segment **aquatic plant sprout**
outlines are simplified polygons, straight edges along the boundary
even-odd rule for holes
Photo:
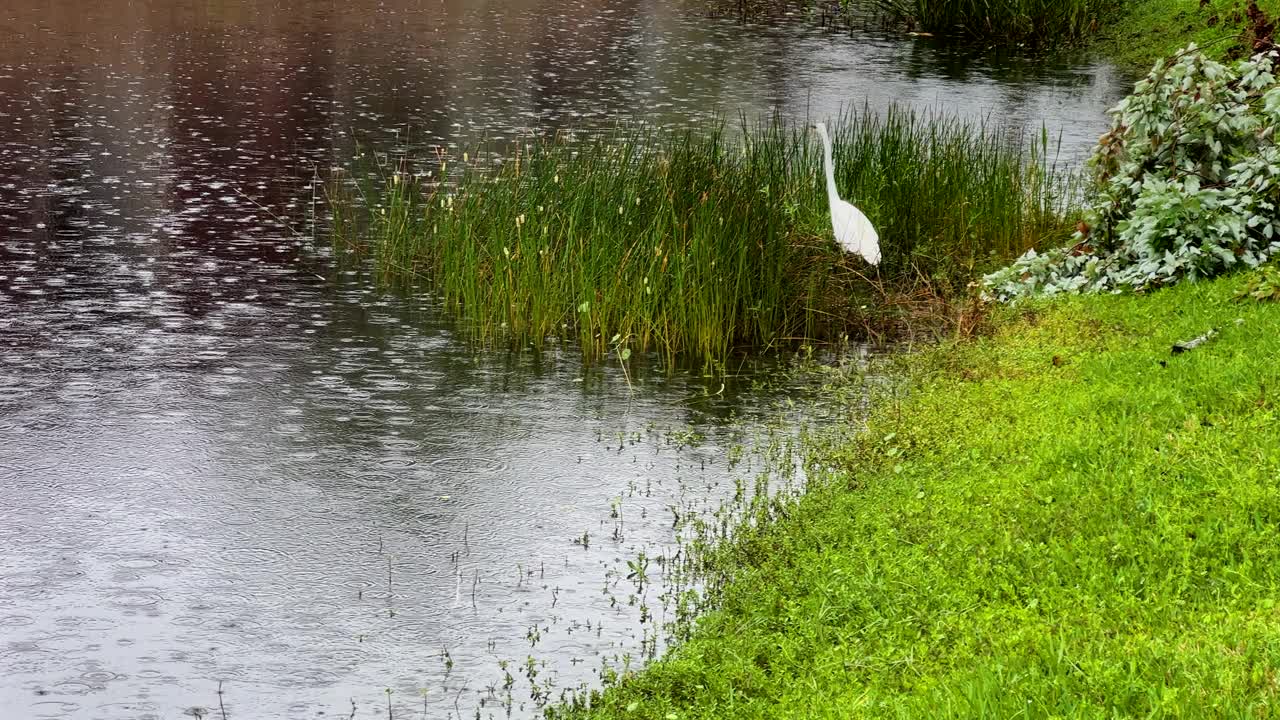
[[[1280,250],[1280,220],[1275,212],[1280,199],[1280,150],[1275,141],[1280,118],[1280,87],[1274,73],[1277,54],[1272,51],[1232,65],[1212,61],[1192,45],[1171,59],[1158,62],[1147,77],[1136,84],[1134,93],[1112,110],[1113,127],[1096,145],[1090,164],[1096,183],[1085,223],[1075,232],[1073,246],[1040,253],[1032,249],[1012,265],[983,278],[987,294],[1004,302],[1030,296],[1064,293],[1140,290],[1209,277],[1243,266],[1256,267]]]

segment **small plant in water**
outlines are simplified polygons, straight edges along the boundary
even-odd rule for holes
[[[648,577],[647,572],[649,564],[649,560],[644,552],[640,552],[635,560],[628,560],[627,564],[630,571],[626,578],[634,581],[639,589],[642,591],[644,586],[648,581]]]

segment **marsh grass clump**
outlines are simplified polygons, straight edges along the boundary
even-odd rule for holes
[[[436,178],[387,171],[372,188],[339,183],[330,188],[336,247],[357,258],[370,258],[382,276],[392,282],[425,277],[479,341],[542,345],[549,337],[576,341],[588,357],[643,349],[715,363],[740,347],[768,348],[801,340],[863,334],[890,291],[946,293],[965,286],[975,270],[994,266],[1048,239],[1065,239],[1070,198],[1061,173],[1048,162],[1048,137],[1028,138],[993,127],[893,108],[884,115],[850,114],[832,125],[838,183],[845,196],[864,210],[881,233],[884,257],[878,270],[842,256],[831,237],[819,148],[805,127],[775,119],[673,132],[631,125],[580,140],[564,135],[503,146],[483,145],[439,164]]]
[[[1056,45],[1081,39],[1095,31],[1121,4],[1116,0],[952,0],[870,0],[870,4],[890,18],[913,29],[943,36],[958,36],[990,43],[1041,45]]]

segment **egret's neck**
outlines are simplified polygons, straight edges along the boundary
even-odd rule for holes
[[[824,167],[829,198],[832,201],[839,200],[839,195],[835,181],[833,159],[833,154],[831,142],[825,128],[819,128],[819,133],[823,144],[824,160]]]

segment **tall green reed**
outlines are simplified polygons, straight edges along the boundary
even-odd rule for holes
[[[1093,30],[1119,7],[1119,0],[865,0],[868,4],[895,19],[908,24],[913,28],[941,35],[961,35],[989,42],[1048,44],[1058,45],[1081,38]]]
[[[1051,234],[1059,241],[1067,234],[1063,173],[1047,162],[1048,138],[1031,139],[983,125],[894,108],[881,115],[849,113],[832,124],[838,183],[845,198],[862,207],[880,232],[884,258],[878,270],[843,256],[832,240],[818,144],[806,127],[771,119],[672,132],[630,125],[578,141],[562,136],[470,151],[439,168],[445,183],[391,171],[362,208],[350,185],[338,183],[330,191],[338,247],[372,259],[382,276],[392,281],[424,276],[479,341],[540,345],[552,337],[575,340],[588,357],[633,348],[715,363],[742,347],[763,348],[854,332],[864,325],[873,288],[927,282],[936,287],[961,288],[975,272],[1023,252]]]
[[[949,285],[970,281],[976,268],[989,265],[996,259],[1022,254],[1045,235],[1060,231],[1079,197],[1075,175],[1056,164],[1056,147],[1044,129],[1035,137],[991,126],[938,115],[924,115],[894,108],[878,121],[851,115],[834,128],[837,184],[846,198],[863,209],[881,234],[882,271],[900,281],[908,274]]]

